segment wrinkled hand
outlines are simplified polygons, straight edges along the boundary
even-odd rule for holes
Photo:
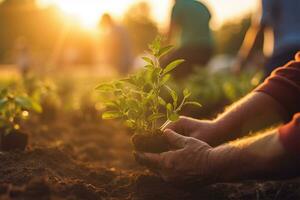
[[[202,182],[207,183],[210,178],[212,173],[211,170],[209,158],[209,155],[212,148],[207,144],[201,141],[194,138],[188,137],[183,136],[167,128],[164,132],[166,138],[172,147],[177,148],[176,150],[162,153],[158,154],[148,153],[143,153],[139,152],[136,155],[139,159],[151,165],[153,170],[157,173],[166,181],[176,183],[185,183],[191,181]]]
[[[205,142],[211,145],[215,145],[221,143],[222,143],[220,135],[222,135],[222,129],[218,128],[217,124],[215,122],[207,120],[199,120],[187,117],[181,116],[179,120],[172,122],[168,123],[163,129],[163,130],[170,129],[182,135],[195,138]]]

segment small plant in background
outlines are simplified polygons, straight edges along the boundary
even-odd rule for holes
[[[0,90],[0,139],[0,146],[2,150],[23,149],[26,147],[27,141],[27,135],[20,131],[20,125],[22,121],[28,118],[30,111],[41,112],[42,110],[41,106],[31,98],[25,94],[20,92],[16,92],[16,89],[5,88],[5,89]]]
[[[36,75],[31,74],[31,75],[26,76],[22,81],[19,87],[23,89],[28,96],[30,96],[31,101],[40,104],[43,110],[43,112],[39,114],[41,120],[43,121],[47,121],[47,122],[55,120],[57,118],[59,110],[61,111],[59,107],[61,106],[61,100],[57,92],[57,87],[52,78],[46,78],[44,77],[42,78]]]
[[[171,46],[161,47],[161,38],[156,38],[154,42],[149,47],[150,52],[148,57],[142,57],[146,64],[142,70],[124,79],[113,81],[109,83],[100,84],[96,89],[103,94],[106,111],[102,115],[102,119],[120,119],[124,120],[126,125],[130,127],[135,133],[132,139],[136,149],[139,151],[152,152],[162,152],[168,150],[168,146],[165,141],[161,131],[159,129],[162,121],[176,121],[179,117],[179,113],[184,106],[190,104],[200,106],[200,104],[189,100],[191,94],[189,90],[183,89],[181,101],[179,95],[171,88],[167,84],[171,77],[170,72],[173,70],[185,60],[179,59],[172,62],[166,66],[161,66],[159,60],[169,52],[172,48]],[[168,102],[161,97],[163,92],[168,92],[172,98],[172,102]]]

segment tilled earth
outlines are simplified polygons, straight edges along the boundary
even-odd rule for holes
[[[41,200],[79,199],[90,200],[104,199],[111,200],[119,199],[164,200],[172,199],[176,200],[195,199],[268,199],[272,200],[289,199],[300,199],[300,179],[281,181],[250,181],[238,183],[220,183],[204,187],[196,186],[191,189],[177,187],[164,182],[158,177],[136,164],[132,156],[130,142],[130,136],[125,128],[118,123],[82,118],[60,116],[58,120],[44,122],[35,120],[26,125],[26,130],[30,136],[30,143],[25,152],[0,152],[0,199]]]

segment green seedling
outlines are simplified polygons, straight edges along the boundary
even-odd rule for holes
[[[16,92],[15,90],[7,88],[0,90],[0,128],[2,132],[1,133],[5,135],[11,134],[10,133],[14,130],[18,130],[20,127],[20,122],[28,118],[29,114],[30,111],[41,112],[42,109],[40,105],[35,101],[31,98],[25,94]]]
[[[188,89],[184,89],[181,96],[179,95],[171,88],[167,84],[171,77],[170,73],[179,65],[185,61],[183,59],[179,59],[172,62],[166,66],[161,66],[160,61],[161,58],[171,51],[172,46],[161,47],[161,38],[156,38],[153,43],[149,47],[149,56],[143,58],[146,64],[143,69],[127,78],[106,83],[100,84],[96,89],[101,92],[106,110],[102,115],[102,119],[119,119],[124,120],[125,124],[132,129],[135,135],[140,135],[147,136],[156,134],[160,128],[164,123],[160,122],[176,121],[179,117],[179,113],[185,105],[192,104],[192,105],[201,106],[198,102],[190,101],[189,100],[191,93]],[[162,97],[165,92],[169,93],[172,100],[169,102]]]

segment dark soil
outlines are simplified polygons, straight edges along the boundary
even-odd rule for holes
[[[141,152],[156,153],[161,153],[169,150],[169,146],[168,143],[165,138],[162,131],[158,130],[153,133],[139,134],[137,134],[133,135],[132,139],[132,143],[133,143],[136,150]]]
[[[60,118],[51,122],[41,122],[36,119],[27,124],[25,131],[30,134],[29,145],[25,151],[0,152],[0,199],[33,200],[50,200],[74,199],[95,200],[99,199],[112,200],[122,199],[147,200],[165,200],[172,199],[176,200],[205,199],[276,199],[300,199],[300,179],[281,181],[252,181],[228,184],[222,183],[204,187],[196,187],[190,190],[170,185],[137,164],[132,155],[132,147],[129,134],[120,124],[109,122],[82,120],[86,118],[69,118],[61,115]]]
[[[9,134],[4,134],[4,131],[1,130],[0,133],[0,150],[4,151],[8,151],[17,150],[24,151],[27,145],[28,141],[28,136],[27,134],[20,131],[16,130],[11,131]]]

